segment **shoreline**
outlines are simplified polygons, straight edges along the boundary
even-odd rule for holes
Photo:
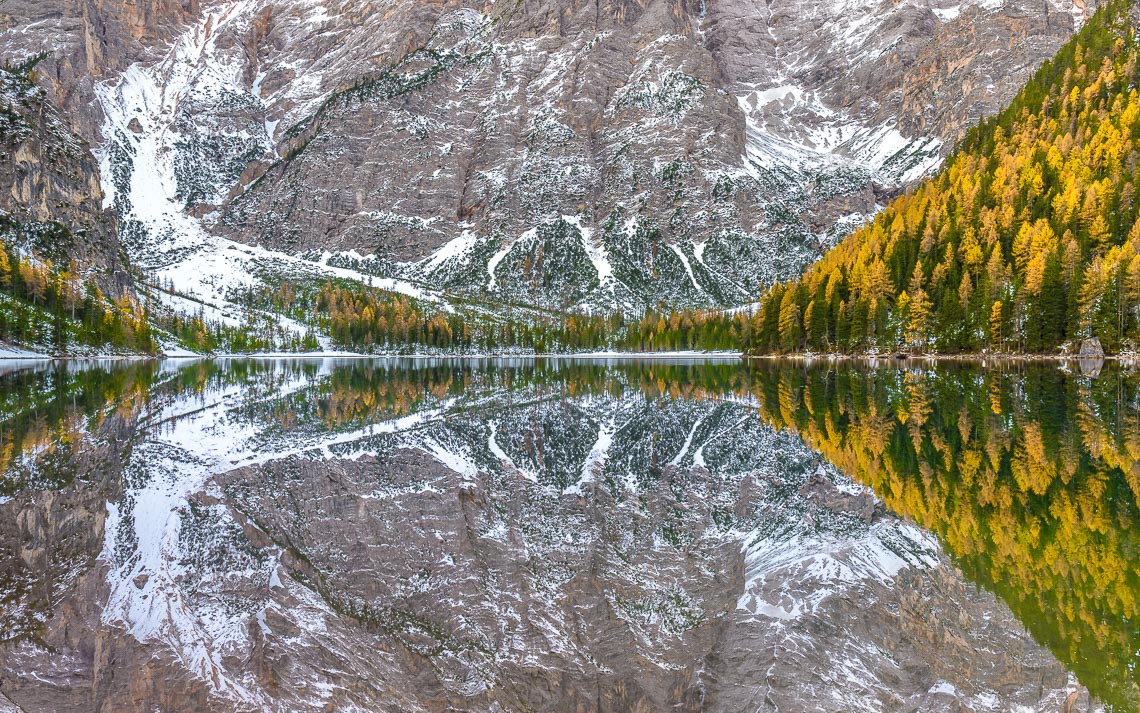
[[[875,361],[904,363],[927,361],[963,361],[1044,362],[1077,363],[1082,362],[1113,361],[1127,363],[1140,362],[1140,354],[1089,356],[1053,354],[979,353],[946,354],[942,353],[924,354],[906,354],[900,357],[897,353],[877,354],[792,353],[794,354],[763,354],[755,355],[741,354],[743,361],[761,360],[846,361]]]
[[[144,361],[166,362],[170,361],[229,360],[262,359],[328,359],[385,360],[408,359],[418,360],[437,359],[457,360],[468,359],[646,359],[735,360],[744,358],[743,354],[736,352],[705,352],[680,351],[676,352],[594,352],[519,354],[501,353],[463,354],[433,354],[423,353],[401,354],[369,354],[349,352],[302,352],[196,355],[185,354],[165,355],[75,355],[57,356],[32,354],[22,355],[0,355],[0,364],[16,362],[57,362]]]
[[[360,360],[493,360],[516,359],[624,359],[740,360],[745,363],[753,361],[868,362],[905,364],[915,362],[953,361],[969,362],[990,361],[1016,363],[1046,362],[1057,363],[1103,362],[1140,363],[1140,354],[1107,355],[1095,357],[1054,354],[965,353],[959,354],[928,353],[922,354],[841,354],[833,353],[749,354],[725,351],[705,352],[684,351],[668,352],[602,352],[513,354],[509,353],[447,354],[414,353],[406,354],[370,354],[351,352],[269,352],[245,354],[232,353],[208,355],[183,354],[163,355],[75,355],[57,356],[34,354],[0,354],[0,365],[22,362],[59,362],[63,363],[137,361],[172,362],[210,360],[302,360],[329,359]]]

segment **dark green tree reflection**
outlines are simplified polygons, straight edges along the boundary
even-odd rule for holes
[[[1140,703],[1140,575],[1137,564],[1140,553],[1140,380],[1136,373],[1109,366],[1095,380],[1046,364],[1007,364],[986,368],[976,363],[942,363],[914,368],[878,368],[766,361],[755,367],[763,417],[775,427],[792,429],[835,464],[876,491],[889,507],[936,534],[970,579],[1000,595],[1041,643],[1045,644],[1103,701],[1121,710],[1135,710]]]

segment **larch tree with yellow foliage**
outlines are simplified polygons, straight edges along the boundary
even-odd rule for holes
[[[1044,64],[1006,110],[969,131],[938,173],[898,199],[829,252],[798,279],[769,289],[753,325],[752,352],[893,350],[903,348],[946,353],[985,351],[1051,353],[1095,335],[1109,351],[1140,348],[1140,291],[1133,262],[1140,251],[1140,204],[1135,198],[1140,149],[1140,47],[1127,0],[1109,0],[1052,60]]]

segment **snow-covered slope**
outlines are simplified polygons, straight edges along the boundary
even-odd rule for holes
[[[204,220],[187,211],[189,205],[203,201],[220,202],[244,172],[249,161],[274,153],[273,130],[277,122],[268,119],[268,104],[257,97],[263,75],[246,87],[242,64],[234,58],[242,49],[218,44],[236,24],[245,30],[261,10],[257,2],[218,3],[178,36],[159,62],[132,65],[119,77],[97,86],[96,95],[105,118],[102,131],[106,141],[99,150],[105,203],[121,215],[121,229],[135,265],[145,270],[150,279],[196,300],[191,312],[203,305],[220,310],[226,320],[237,320],[238,308],[232,304],[232,292],[254,285],[272,283],[281,276],[336,276],[368,281],[379,287],[425,299],[433,298],[424,290],[401,280],[373,279],[351,270],[336,268],[281,252],[243,245],[211,234],[209,217]],[[288,102],[299,101],[301,110],[321,97],[304,94],[302,85],[286,95]],[[232,120],[241,111],[254,111],[257,120]],[[319,22],[320,12],[314,7],[308,21]]]

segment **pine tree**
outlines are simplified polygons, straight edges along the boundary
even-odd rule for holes
[[[990,311],[989,320],[990,341],[991,345],[1000,351],[1005,349],[1004,306],[1002,300],[997,300],[992,303]]]
[[[924,290],[919,287],[911,298],[909,309],[909,320],[907,330],[907,345],[913,347],[926,347],[930,342],[930,328],[932,305]]]
[[[795,299],[795,292],[789,289],[784,295],[779,312],[779,325],[780,347],[787,352],[798,351],[802,345],[802,327],[799,307]]]
[[[10,286],[11,282],[11,265],[8,254],[3,244],[0,242],[0,288],[6,288]]]

